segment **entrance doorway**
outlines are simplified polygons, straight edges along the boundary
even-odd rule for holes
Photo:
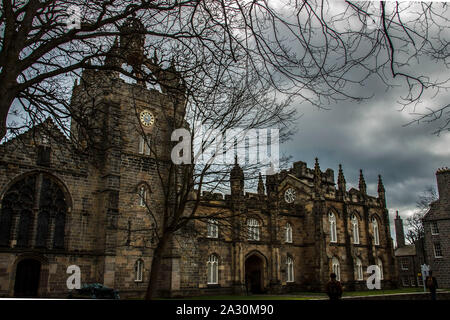
[[[41,265],[39,261],[32,259],[24,259],[17,264],[15,280],[14,291],[14,297],[37,297],[38,293]]]
[[[245,276],[246,284],[248,292],[255,294],[262,293],[263,291],[263,273],[264,267],[263,261],[258,255],[252,255],[246,259],[245,264]]]

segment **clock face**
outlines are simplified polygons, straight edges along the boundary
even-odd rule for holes
[[[154,124],[155,118],[151,112],[147,110],[145,110],[140,113],[140,120],[143,126],[149,127]]]
[[[284,196],[286,202],[289,203],[293,203],[295,199],[295,190],[292,188],[290,188],[286,190]]]

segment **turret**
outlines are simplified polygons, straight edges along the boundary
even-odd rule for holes
[[[362,169],[360,169],[359,186],[359,191],[364,195],[368,194],[367,193],[367,190],[365,180],[363,174]]]
[[[381,175],[378,175],[378,196],[379,200],[384,207],[386,207],[385,189],[383,183]]]
[[[265,195],[265,191],[264,184],[261,173],[259,173],[258,187],[257,190],[259,196],[262,197]]]
[[[339,163],[338,181],[338,189],[343,195],[346,191],[346,181],[343,172],[341,163],[340,165]]]
[[[243,196],[244,192],[244,174],[242,169],[239,165],[238,163],[237,156],[235,156],[235,164],[230,173],[230,179],[231,193],[232,197],[236,197]]]
[[[396,237],[397,245],[398,248],[406,246],[405,245],[405,238],[403,226],[403,222],[400,216],[398,211],[396,211],[396,215],[394,220]]]
[[[316,192],[320,191],[321,181],[321,172],[317,156],[315,159],[314,176],[314,188]]]

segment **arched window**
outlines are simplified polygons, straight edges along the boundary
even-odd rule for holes
[[[207,283],[210,284],[217,284],[218,282],[218,258],[215,254],[211,254],[208,259],[207,264]]]
[[[373,234],[374,238],[374,243],[375,245],[379,245],[380,244],[379,239],[379,231],[378,222],[376,218],[374,217],[372,217]]]
[[[363,280],[363,268],[361,260],[357,257],[356,256],[356,261],[355,265],[356,271],[356,279],[360,281]]]
[[[336,222],[336,218],[334,213],[332,212],[329,213],[330,231],[330,242],[334,242],[333,243],[337,242],[337,237]]]
[[[142,282],[143,280],[143,275],[144,263],[142,259],[138,259],[135,264],[135,282]]]
[[[336,280],[340,281],[340,265],[339,260],[335,257],[333,257],[332,260],[332,272],[336,274]]]
[[[248,232],[248,240],[259,241],[260,239],[259,221],[256,219],[252,218],[247,220]]]
[[[286,223],[285,238],[285,242],[288,243],[292,243],[292,227],[290,223]]]
[[[379,257],[377,260],[377,266],[379,267],[380,273],[380,280],[383,280],[384,279],[383,264],[381,259]]]
[[[353,237],[353,243],[355,244],[359,244],[359,228],[358,219],[356,215],[354,213],[351,218],[352,229]]]
[[[140,185],[138,189],[139,201],[139,206],[144,207],[146,207],[147,201],[147,193],[148,195],[147,187],[144,185]]]
[[[208,219],[207,228],[207,237],[212,238],[218,238],[218,221],[215,219]]]
[[[287,277],[286,281],[289,282],[294,282],[294,262],[292,258],[293,257],[287,256],[286,264],[287,266]]]
[[[33,173],[25,176],[13,184],[6,192],[1,204],[0,219],[0,246],[10,246],[11,239],[17,239],[16,247],[28,247],[32,245],[33,240],[36,247],[47,248],[64,248],[64,244],[65,226],[67,207],[65,195],[59,184],[48,173]],[[35,239],[32,240],[33,230],[36,230]],[[53,238],[53,244],[47,241]],[[15,228],[13,228],[13,222],[17,223]]]

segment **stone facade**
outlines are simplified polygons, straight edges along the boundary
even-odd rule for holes
[[[161,181],[165,181],[171,149],[170,135],[176,123],[184,120],[184,101],[169,89],[179,84],[173,68],[163,69],[146,65],[161,79],[172,84],[159,90],[148,89],[141,83],[130,84],[121,79],[116,72],[93,68],[84,70],[80,81],[74,85],[71,103],[73,114],[70,137],[65,137],[51,121],[47,121],[0,146],[0,296],[67,296],[67,268],[73,264],[81,268],[81,283],[100,283],[119,290],[122,298],[144,296],[149,279],[149,273],[157,241],[158,223],[166,209]],[[341,166],[336,187],[333,169],[322,171],[317,160],[312,170],[303,161],[296,162],[291,169],[259,179],[258,194],[244,191],[245,174],[237,163],[230,174],[230,195],[204,193],[198,210],[200,216],[233,216],[220,222],[200,219],[186,225],[171,238],[162,258],[162,267],[158,281],[158,294],[164,296],[254,292],[286,292],[304,290],[322,290],[332,271],[336,271],[347,290],[364,289],[367,266],[377,264],[382,268],[383,288],[393,287],[397,283],[395,263],[384,188],[380,176],[377,197],[368,196],[362,171],[358,190],[353,188],[347,191]],[[127,44],[127,62],[134,67],[143,58],[140,35],[128,35],[119,42]],[[120,63],[113,54],[104,63],[113,65]],[[112,54],[121,48],[117,42],[112,49]]]
[[[405,244],[405,238],[403,226],[403,222],[397,210],[395,220],[394,218],[396,236],[397,246],[395,250],[395,257],[397,261],[398,274],[399,278],[399,285],[403,287],[416,287],[423,286],[423,279],[421,273],[421,265],[426,264],[426,257],[424,245],[424,238],[417,240],[415,244]]]
[[[430,209],[424,217],[423,222],[425,234],[425,250],[427,254],[427,259],[434,276],[437,278],[439,288],[450,288],[450,169],[446,168],[442,168],[436,172],[436,176],[438,188],[439,199],[431,204]]]

